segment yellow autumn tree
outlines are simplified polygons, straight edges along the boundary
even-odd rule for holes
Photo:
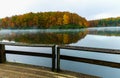
[[[69,24],[70,23],[69,19],[70,19],[68,15],[66,14],[64,14],[63,17],[63,24]]]
[[[67,34],[63,34],[63,41],[65,44],[69,43],[69,35]]]

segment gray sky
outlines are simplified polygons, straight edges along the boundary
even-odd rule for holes
[[[109,17],[115,17],[120,16],[120,0],[0,0],[0,18],[4,18],[3,17],[15,15],[22,14],[30,12],[37,12],[54,11],[67,11],[79,14],[80,16],[84,17],[89,20],[92,19],[97,19]]]

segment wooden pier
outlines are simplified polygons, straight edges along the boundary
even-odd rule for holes
[[[99,65],[111,67],[120,69],[118,68],[120,68],[120,63],[113,62],[101,60],[87,58],[77,57],[73,55],[74,56],[63,55],[59,54],[62,52],[59,50],[63,49],[70,50],[77,50],[81,52],[82,51],[92,52],[99,53],[111,54],[115,54],[119,55],[120,54],[120,50],[110,49],[94,48],[89,47],[75,46],[63,46],[47,45],[31,44],[12,44],[0,43],[0,78],[99,78],[97,77],[84,74],[77,73],[68,71],[65,71],[61,70],[60,65],[61,65],[60,62],[61,59],[72,61],[82,62],[87,63]],[[52,59],[51,63],[51,68],[40,67],[36,66],[26,65],[14,63],[5,63],[7,62],[6,59],[6,53],[9,54],[16,54],[21,55],[32,56],[41,57],[50,58]],[[17,46],[32,47],[48,47],[52,49],[51,54],[50,53],[38,52],[40,53],[36,52],[29,52],[19,51],[5,50],[5,45],[13,46]]]
[[[4,64],[0,64],[0,78],[97,78],[99,77],[83,74],[78,73],[67,71],[62,71],[58,73],[56,72],[52,72],[50,68],[35,66],[22,64],[14,63],[2,63]]]

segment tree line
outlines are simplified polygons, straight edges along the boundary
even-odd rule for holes
[[[0,19],[0,28],[44,28],[42,29],[47,28],[56,28],[54,27],[58,28],[56,27],[63,28],[65,27],[68,28],[66,27],[70,28],[68,27],[72,28],[79,27],[77,28],[86,27],[89,25],[88,21],[84,18],[75,13],[65,12],[40,12],[36,13],[30,12],[31,13],[27,13],[22,15],[15,15],[11,17],[8,17]]]
[[[89,21],[89,26],[91,27],[95,27],[98,26],[96,27],[107,26],[120,26],[120,17],[115,17],[117,18],[108,18],[104,19],[94,20]]]

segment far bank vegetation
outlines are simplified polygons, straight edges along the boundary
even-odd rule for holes
[[[8,17],[0,19],[0,28],[4,28],[15,29],[22,29],[33,28],[46,29],[50,29],[48,28],[53,29],[51,28],[55,29],[60,28],[58,29],[66,28],[64,29],[73,28],[80,28],[87,27],[89,24],[86,19],[82,17],[75,13],[65,12],[41,12],[35,13],[29,12],[31,13],[27,13],[22,15],[17,15],[10,17]]]

